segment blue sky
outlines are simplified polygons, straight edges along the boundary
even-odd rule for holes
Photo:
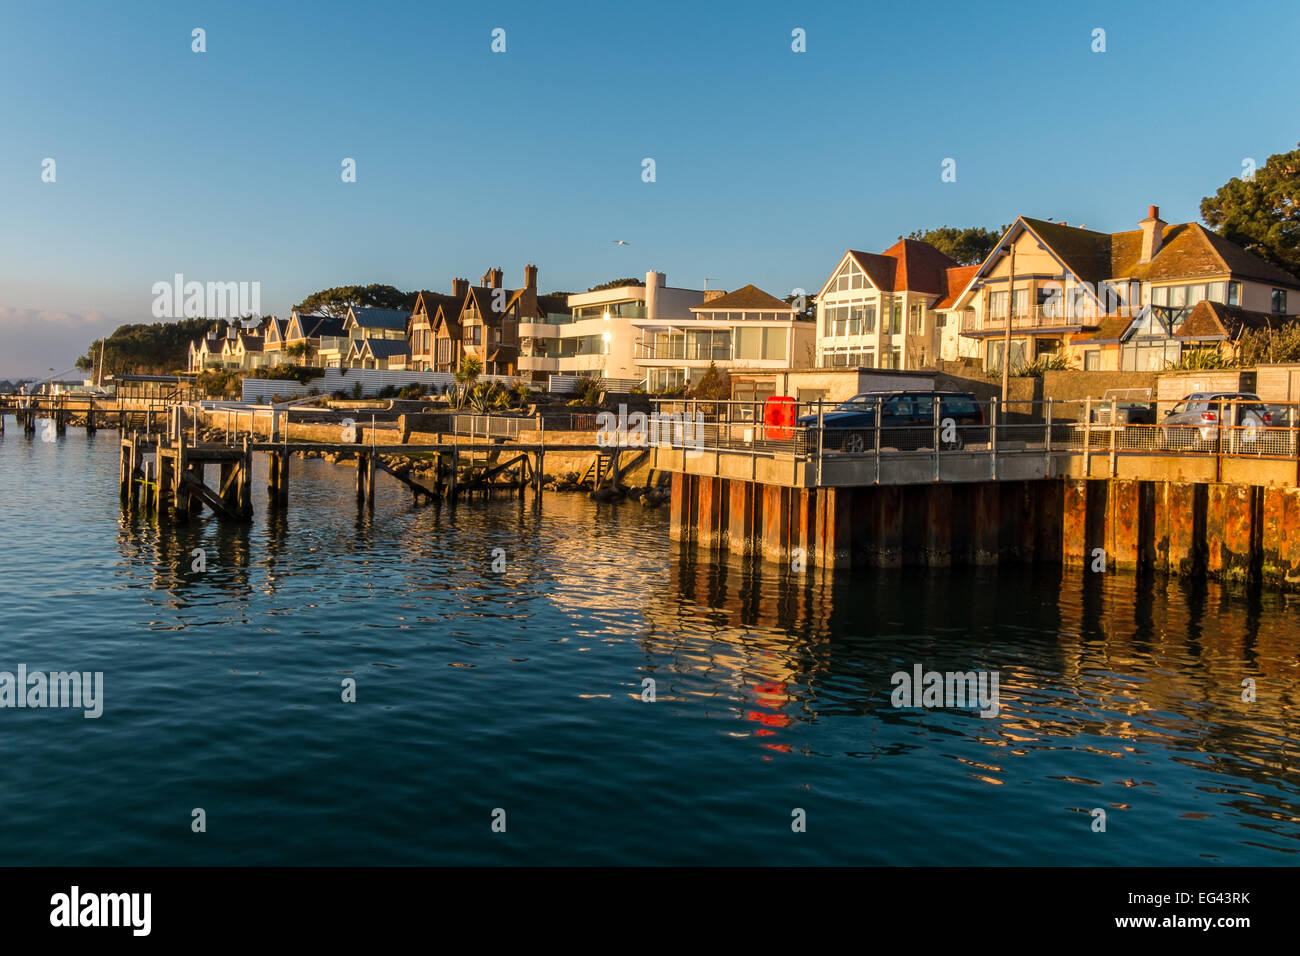
[[[946,224],[998,226],[1024,214],[1113,230],[1133,228],[1152,202],[1169,222],[1198,219],[1199,202],[1253,159],[1294,148],[1300,136],[1293,56],[1300,6],[1292,2],[1073,3],[1065,6],[999,3],[820,4],[772,3],[363,3],[185,2],[60,3],[7,0],[0,12],[0,232],[0,377],[67,369],[89,340],[124,322],[151,321],[152,285],[182,272],[187,280],[261,282],[262,311],[285,314],[293,303],[322,286],[373,282],[446,291],[452,279],[500,266],[512,287],[534,261],[543,291],[578,290],[617,276],[664,270],[673,286],[734,288],[750,281],[776,294],[819,287],[846,247],[879,251],[910,230]],[[357,160],[357,182],[341,182],[343,158]],[[191,52],[193,28],[206,30],[207,53]],[[943,159],[956,159],[957,182],[940,181]],[[807,53],[790,50],[794,28],[806,30]],[[1092,30],[1106,29],[1106,53],[1092,53]],[[40,181],[45,157],[57,161],[55,183]],[[506,30],[506,53],[489,49],[497,26]],[[656,182],[641,181],[644,157],[656,162]]]

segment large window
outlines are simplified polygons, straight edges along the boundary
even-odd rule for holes
[[[825,368],[850,367],[875,368],[875,360],[874,349],[868,348],[842,348],[840,349],[830,349],[823,352],[821,365]]]
[[[992,339],[987,343],[986,364],[986,369],[990,371],[1001,371],[1006,341],[999,339]],[[1010,344],[1011,366],[1012,370],[1026,364],[1027,340],[1013,338]]]
[[[1183,284],[1185,285],[1155,287],[1151,288],[1151,305],[1177,308],[1189,308],[1204,300],[1230,305],[1240,305],[1240,282],[1219,281],[1218,282]]]
[[[845,291],[870,288],[865,276],[855,263],[850,259],[829,287],[828,291]]]
[[[1150,339],[1135,338],[1121,345],[1120,371],[1156,371],[1164,369],[1167,363],[1175,363],[1180,359],[1181,343],[1158,337]]]
[[[1273,289],[1271,295],[1271,302],[1272,306],[1271,311],[1275,314],[1285,314],[1287,311],[1287,292],[1283,289]]]
[[[888,334],[892,335],[901,333],[902,329],[902,311],[903,305],[901,296],[893,301],[892,306]]]
[[[734,357],[738,360],[756,360],[783,361],[786,357],[786,330],[776,328],[737,328],[735,332],[736,349]]]
[[[829,337],[834,336],[869,334],[875,332],[876,320],[876,304],[860,301],[851,303],[824,306],[824,334]]]
[[[924,307],[919,304],[912,304],[909,309],[908,333],[914,335],[922,334],[923,328]]]

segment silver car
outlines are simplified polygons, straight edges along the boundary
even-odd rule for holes
[[[1255,393],[1233,392],[1205,392],[1190,394],[1168,411],[1160,426],[1162,448],[1177,450],[1211,451],[1216,449],[1222,439],[1228,438],[1228,429],[1235,427],[1244,431],[1234,433],[1238,440],[1235,444],[1248,444],[1256,442],[1273,423],[1272,414]]]

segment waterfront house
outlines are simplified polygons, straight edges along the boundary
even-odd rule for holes
[[[460,361],[460,314],[466,300],[469,284],[467,279],[455,278],[452,284],[452,293],[448,295],[427,291],[420,291],[408,323],[408,336],[410,355],[410,366],[413,370],[454,372]]]
[[[960,268],[954,260],[927,243],[909,239],[902,239],[881,254],[847,250],[816,297],[818,315],[816,365],[823,368],[850,367],[909,369],[932,367],[938,356],[940,337],[936,305],[949,295],[949,270]]]
[[[750,284],[730,292],[716,290],[706,293],[703,303],[689,307],[690,317],[681,320],[656,318],[634,319],[630,323],[637,333],[635,361],[649,391],[692,385],[700,380],[711,364],[724,371],[805,368],[813,366],[816,341],[816,322],[801,319],[796,307]]]
[[[266,363],[271,365],[289,361],[282,353],[284,346],[285,333],[288,325],[288,319],[280,319],[274,316],[269,316],[262,327],[263,339],[263,352]]]
[[[326,350],[335,367],[340,367],[342,358],[349,346],[344,333],[342,320],[328,315],[301,312],[293,311],[284,332],[283,347],[286,351],[302,345],[303,353],[297,364],[323,366],[329,365],[321,356]]]
[[[649,271],[645,281],[601,288],[553,300],[540,296],[536,320],[521,326],[522,352],[519,361],[520,371],[542,381],[549,374],[594,376],[615,385],[627,387],[643,383],[650,369],[636,360],[636,346],[642,330],[634,324],[644,320],[673,320],[690,324],[690,307],[704,302],[705,291],[667,287],[665,274]],[[667,369],[662,377],[672,377]]]
[[[1011,324],[1012,367],[1055,355],[1084,370],[1150,371],[1180,360],[1186,349],[1206,347],[1206,343],[1262,321],[1287,321],[1300,294],[1300,279],[1195,223],[1166,224],[1154,205],[1135,231],[1107,233],[1022,216],[1015,221],[953,305],[962,315],[960,335],[973,343],[986,369],[1001,368],[1008,317]],[[1184,325],[1202,301],[1235,310],[1201,309],[1197,324],[1184,331]]]
[[[355,368],[393,370],[397,371],[409,369],[410,356],[407,340],[403,339],[363,338],[365,339],[350,339],[350,348],[344,360],[344,367]]]
[[[532,264],[524,266],[525,285],[512,291],[502,286],[503,271],[499,268],[489,270],[481,279],[481,285],[468,287],[459,319],[461,357],[472,356],[479,359],[485,374],[504,375],[531,374],[542,370],[521,367],[521,347],[527,337],[530,351],[537,347],[532,331],[547,324],[548,316],[565,308],[560,297],[537,295],[538,268]]]
[[[213,331],[209,334],[190,343],[187,359],[187,369],[192,372],[201,371],[208,368],[219,367],[222,363],[222,351],[224,344],[224,339],[218,336]]]
[[[232,328],[222,344],[221,363],[225,368],[247,370],[257,368],[265,364],[262,337],[256,333]]]

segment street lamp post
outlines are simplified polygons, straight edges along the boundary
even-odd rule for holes
[[[1004,409],[1008,400],[1011,333],[1014,301],[1015,255],[1015,245],[1013,241],[1009,245],[1010,257],[1007,302],[1007,313],[1004,334],[1004,341],[1001,396],[1001,402]]]

